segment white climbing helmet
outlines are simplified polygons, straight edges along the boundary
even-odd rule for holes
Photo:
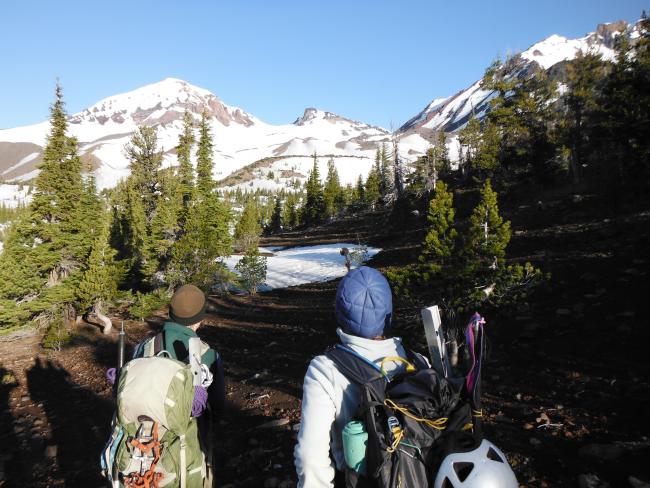
[[[477,449],[467,452],[452,453],[446,456],[442,462],[434,483],[434,488],[520,488],[517,480],[504,454],[493,443],[484,439]]]

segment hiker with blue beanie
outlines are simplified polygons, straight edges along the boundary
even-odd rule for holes
[[[299,488],[333,487],[341,482],[341,475],[345,468],[343,445],[343,429],[355,414],[360,402],[360,387],[351,382],[337,369],[337,365],[325,355],[319,355],[311,361],[304,379],[300,430],[294,453]],[[337,332],[341,345],[379,366],[384,358],[399,356],[405,358],[406,354],[400,338],[389,336],[392,314],[392,294],[386,278],[377,270],[363,266],[348,273],[339,284],[336,295],[335,312],[338,325]],[[402,363],[386,361],[383,367],[389,374],[403,367]]]

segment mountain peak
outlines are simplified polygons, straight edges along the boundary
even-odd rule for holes
[[[299,117],[294,121],[294,125],[302,126],[311,121],[318,120],[335,119],[340,117],[330,112],[322,111],[313,107],[309,107],[304,110],[303,116]]]

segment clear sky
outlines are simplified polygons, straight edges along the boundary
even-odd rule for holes
[[[596,24],[618,20],[635,21],[650,3],[636,0],[553,0],[532,2],[525,0],[403,0],[399,1],[333,0],[212,0],[97,0],[4,0],[0,6],[0,129],[41,122],[47,117],[57,75],[62,82],[69,114],[83,109],[104,98],[173,76],[212,91],[227,104],[238,106],[271,124],[291,123],[310,106],[394,130],[434,99],[450,95],[476,81],[495,57],[522,50],[554,33],[574,39],[596,29]]]

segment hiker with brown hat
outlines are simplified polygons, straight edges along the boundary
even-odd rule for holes
[[[173,294],[169,308],[169,319],[155,336],[147,338],[136,346],[133,358],[121,368],[116,387],[116,411],[111,424],[112,433],[100,461],[103,473],[114,487],[134,488],[144,486],[155,488],[162,486],[185,488],[205,488],[214,486],[214,440],[215,416],[223,411],[225,400],[225,388],[222,362],[218,353],[198,338],[197,332],[206,314],[207,302],[205,294],[194,285],[184,285]],[[113,384],[116,379],[116,373],[114,367],[107,375]]]
[[[189,284],[179,288],[172,297],[169,308],[169,316],[171,320],[166,322],[162,330],[163,342],[163,349],[169,352],[173,358],[188,363],[190,362],[190,338],[199,338],[196,332],[202,324],[207,308],[207,300],[204,293],[196,286]],[[199,417],[205,407],[208,400],[213,413],[217,414],[222,412],[225,400],[225,388],[223,370],[221,358],[217,352],[201,341],[201,350],[200,363],[208,368],[214,380],[207,388],[198,385],[195,390],[195,400],[192,410],[193,416]]]

